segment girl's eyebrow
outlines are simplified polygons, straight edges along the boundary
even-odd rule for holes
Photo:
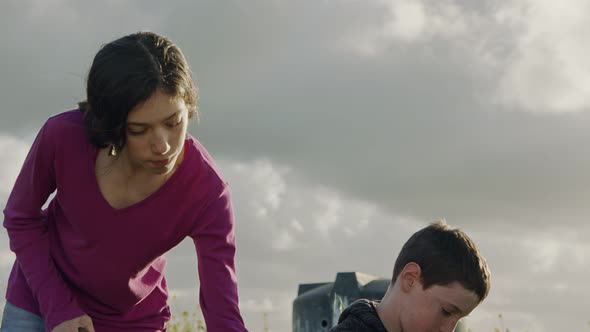
[[[132,122],[127,122],[128,125],[141,126],[149,126],[150,124],[150,123]],[[179,113],[179,111],[176,112],[162,120],[159,122],[165,122],[171,119]]]

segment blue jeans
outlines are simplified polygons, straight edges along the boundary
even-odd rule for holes
[[[7,302],[4,308],[1,326],[0,327],[0,332],[45,332],[44,320],[39,316],[17,307]]]

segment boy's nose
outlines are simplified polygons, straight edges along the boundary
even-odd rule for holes
[[[458,320],[456,319],[452,319],[444,322],[443,321],[443,326],[441,326],[440,332],[453,332],[456,327]]]

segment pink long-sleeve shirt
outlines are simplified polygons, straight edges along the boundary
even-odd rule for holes
[[[184,160],[163,186],[144,200],[123,209],[112,208],[100,193],[95,174],[96,148],[91,145],[85,133],[81,111],[73,110],[51,117],[40,130],[27,156],[4,210],[4,226],[8,232],[11,250],[16,253],[16,260],[9,278],[6,297],[9,303],[44,317],[47,332],[63,321],[87,314],[91,317],[97,332],[131,331],[136,332],[165,331],[170,312],[164,271],[166,264],[164,254],[190,235],[196,247],[200,283],[200,304],[209,332],[246,331],[238,307],[237,284],[234,263],[235,252],[234,221],[228,188],[205,148],[192,136],[186,138]],[[41,207],[56,189],[56,194],[44,211]]]

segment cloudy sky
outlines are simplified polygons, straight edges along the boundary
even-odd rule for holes
[[[3,206],[30,144],[40,125],[51,115],[70,109],[84,97],[84,78],[99,46],[123,35],[145,29],[169,36],[183,49],[195,73],[201,96],[201,122],[190,129],[207,147],[231,184],[235,206],[241,310],[250,330],[261,331],[265,312],[271,331],[291,331],[291,307],[299,283],[332,281],[338,271],[357,271],[390,278],[393,261],[408,236],[434,219],[445,217],[450,225],[464,229],[479,245],[493,272],[491,296],[466,319],[474,332],[500,327],[499,313],[511,331],[586,331],[590,328],[589,245],[590,187],[590,60],[590,2],[583,0],[405,0],[129,1],[7,0],[0,3],[0,187],[0,202]],[[192,243],[186,242],[170,253],[168,276],[177,310],[194,308],[198,284]],[[13,260],[4,231],[0,239],[0,277],[5,281]]]

